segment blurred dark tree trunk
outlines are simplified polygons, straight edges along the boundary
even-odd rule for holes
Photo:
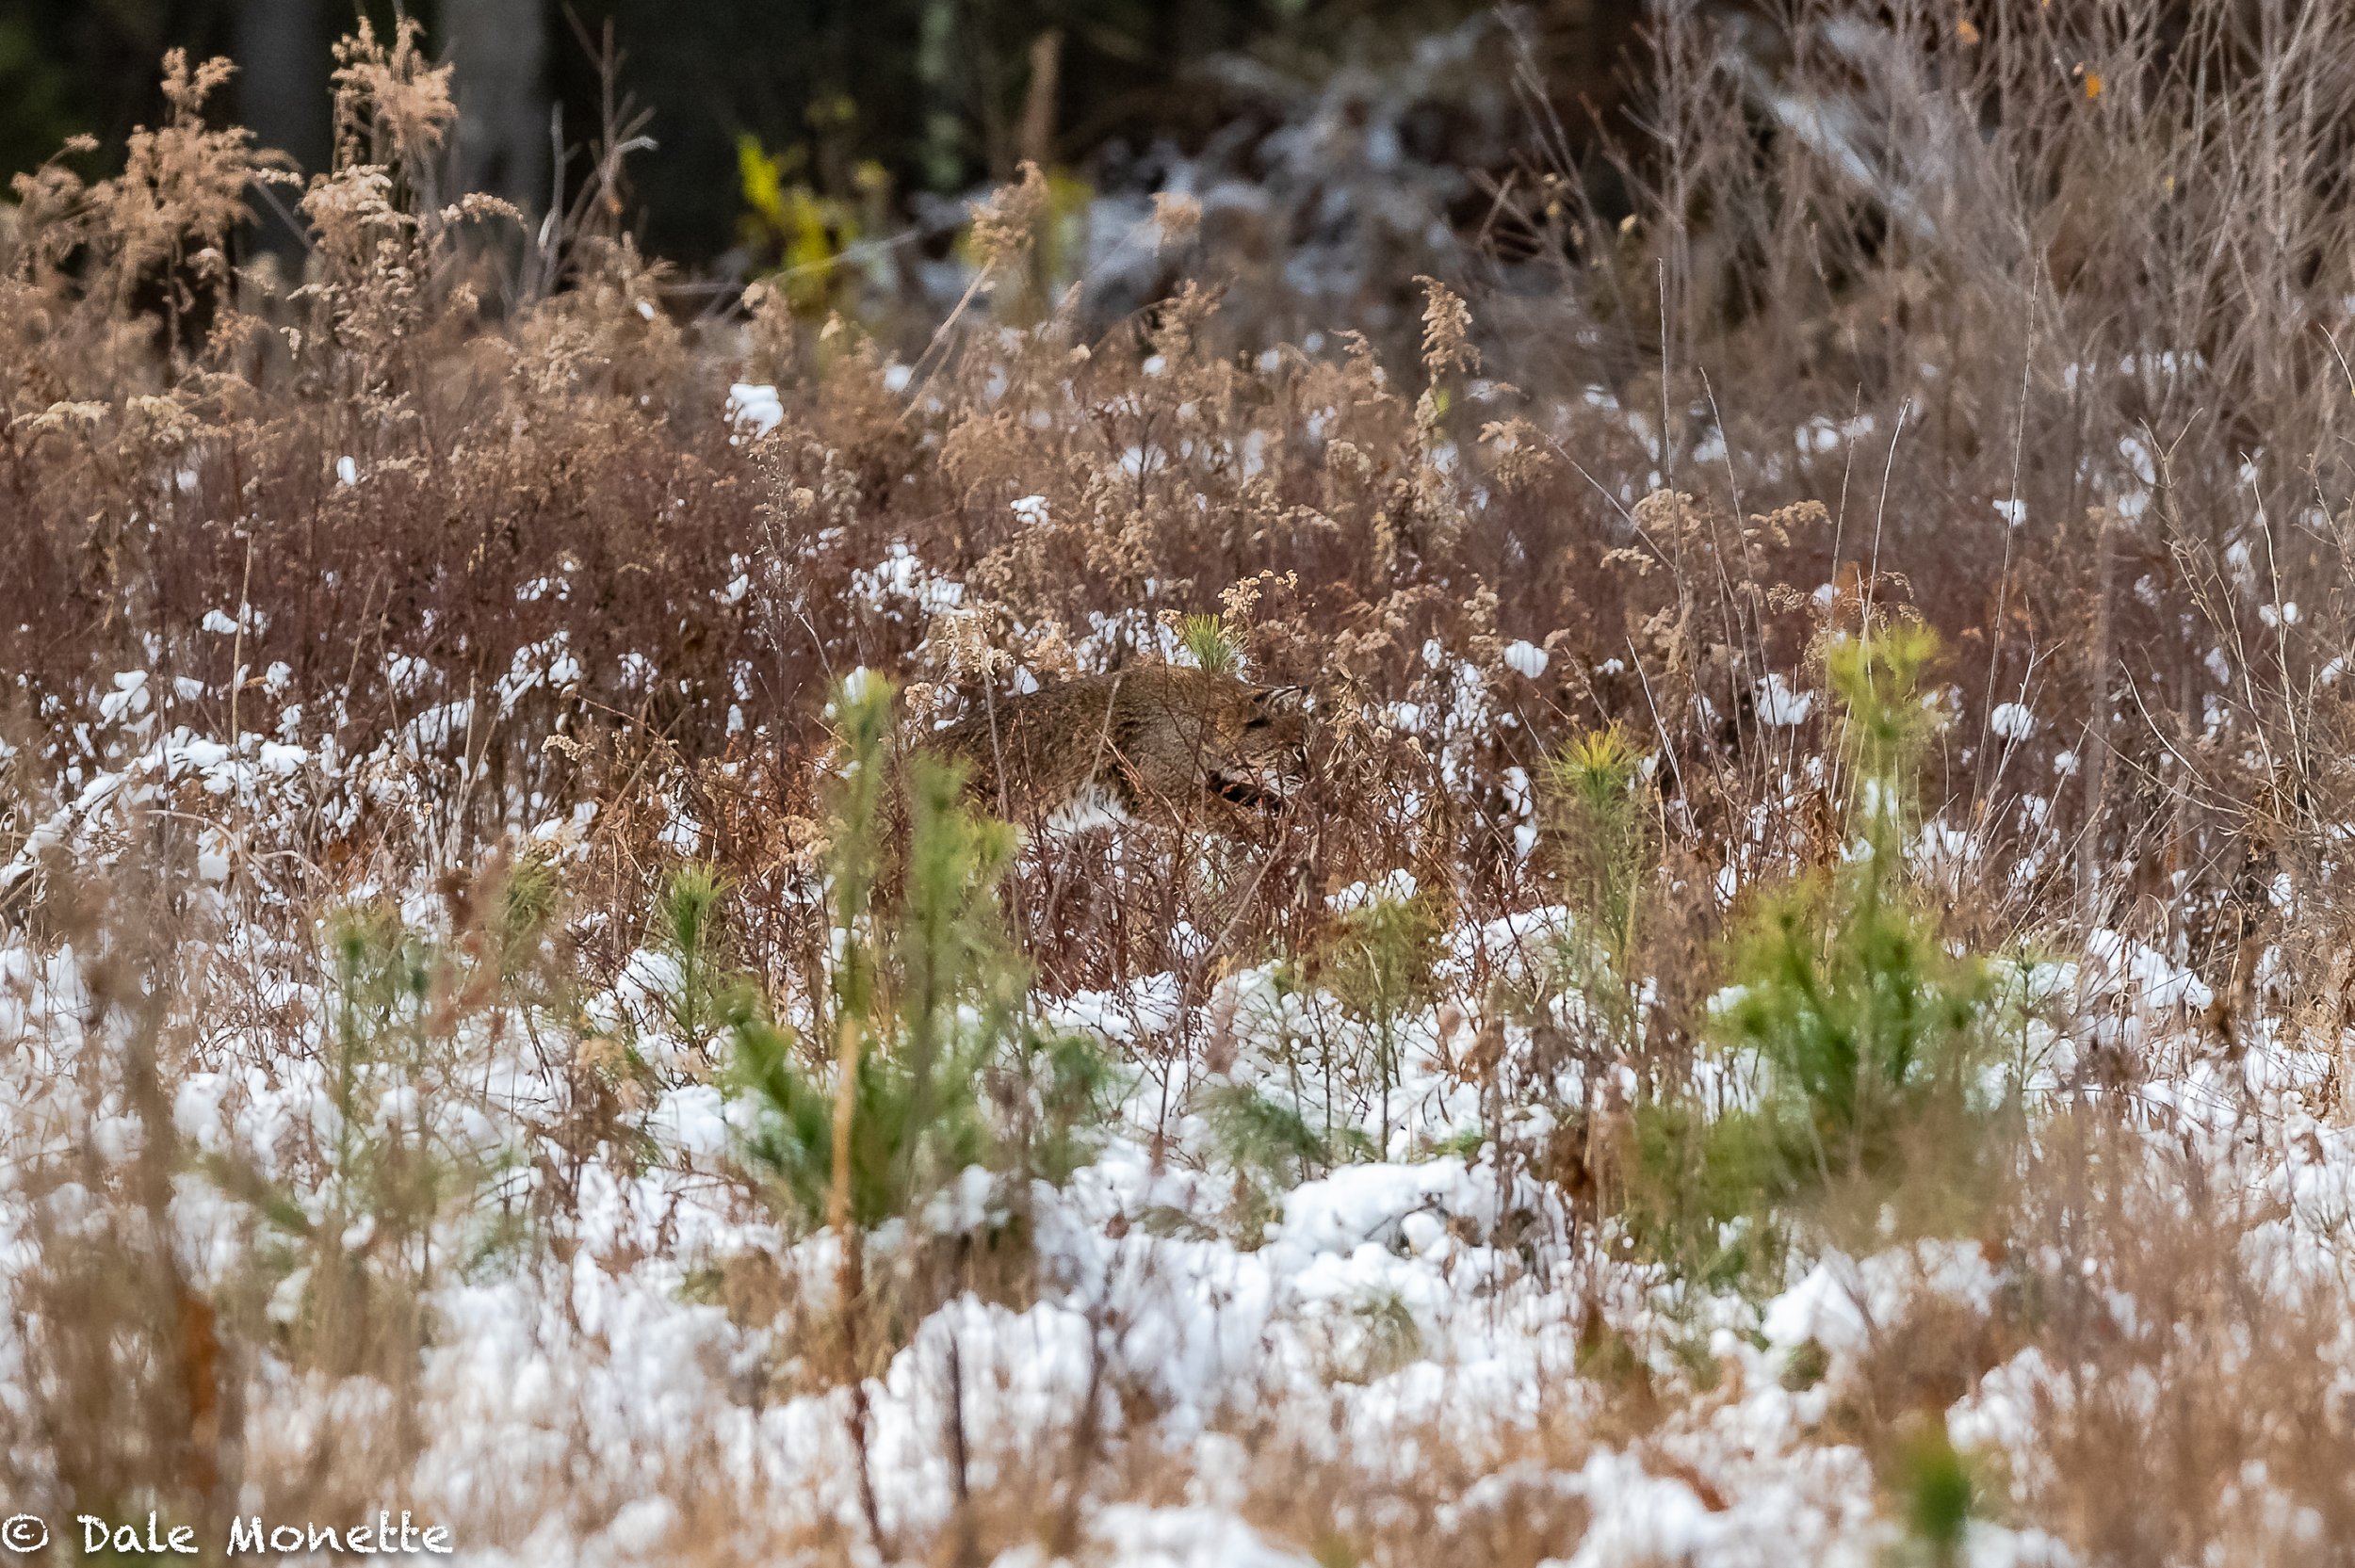
[[[306,175],[327,169],[332,159],[330,94],[331,42],[322,0],[245,0],[236,8],[235,35],[231,44],[240,73],[236,79],[238,120],[253,132],[259,145],[287,153]],[[275,194],[281,203],[292,205],[284,189],[256,202],[258,217],[250,233],[261,246],[290,257],[301,251],[302,239],[266,200]]]
[[[529,212],[544,211],[549,200],[549,101],[546,84],[548,28],[544,0],[447,0],[442,18],[447,56],[455,64],[455,98],[459,112],[456,144],[456,190],[496,195]]]

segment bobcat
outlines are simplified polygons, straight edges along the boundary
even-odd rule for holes
[[[1026,694],[998,698],[992,707],[928,737],[928,745],[966,765],[968,795],[979,808],[1009,817],[1022,827],[1069,832],[1108,820],[1148,820],[1166,826],[1201,826],[1240,838],[1282,811],[1305,782],[1307,770],[1307,722],[1283,689],[1254,686],[1226,674],[1163,665],[1065,681]]]

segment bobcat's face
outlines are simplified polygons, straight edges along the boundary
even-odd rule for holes
[[[1221,804],[1246,813],[1273,816],[1281,812],[1304,787],[1308,774],[1307,723],[1297,705],[1297,688],[1239,687],[1235,698],[1212,718],[1210,744],[1205,747],[1203,788]]]

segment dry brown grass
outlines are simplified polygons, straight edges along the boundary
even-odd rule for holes
[[[1877,613],[1917,613],[1945,633],[1944,711],[1925,790],[1970,855],[1926,879],[1982,949],[2074,950],[2112,927],[2205,978],[2217,999],[2165,1050],[2233,1062],[2301,1041],[2336,1055],[2349,1000],[2347,110],[2355,102],[2355,23],[2338,8],[2003,1],[1958,28],[1951,8],[1803,0],[1765,42],[1672,7],[1647,82],[1656,143],[1631,151],[1623,225],[1564,160],[1539,156],[1505,191],[1493,283],[1427,283],[1421,364],[1382,363],[1360,339],[1324,350],[1234,342],[1251,327],[1221,318],[1214,251],[1201,274],[1107,335],[1085,338],[1024,260],[1039,228],[1038,189],[994,204],[976,247],[1001,286],[982,288],[911,365],[843,319],[797,320],[782,294],[690,322],[597,202],[546,243],[509,250],[512,216],[436,189],[447,75],[406,30],[347,44],[338,76],[338,166],[313,177],[309,271],[299,282],[232,265],[243,192],[279,166],[238,132],[207,127],[219,66],[166,65],[172,120],[86,184],[64,162],[21,184],[0,234],[0,852],[12,857],[79,789],[183,727],[234,746],[254,735],[304,748],[317,790],[297,809],[167,783],[100,861],[85,844],[0,885],[0,918],[28,951],[108,949],[85,1017],[121,1025],[73,1060],[88,1112],[70,1137],[12,1124],[11,1190],[36,1226],[12,1239],[30,1362],[0,1481],[92,1507],[167,1504],[216,1523],[258,1488],[282,1511],[373,1504],[423,1447],[423,1353],[451,1212],[512,1210],[528,1269],[583,1267],[569,1228],[586,1170],[636,1145],[666,1068],[633,1063],[580,1015],[531,1047],[569,1075],[536,1127],[551,1153],[525,1197],[463,1182],[396,1140],[370,1169],[369,1227],[257,1220],[225,1239],[228,1285],[196,1288],[171,1241],[173,1184],[201,1172],[261,1210],[298,1176],[212,1166],[173,1131],[173,1093],[243,1032],[313,1051],[336,957],[315,916],[353,898],[435,889],[438,947],[396,1065],[437,1097],[470,1092],[456,1043],[528,1006],[573,1014],[643,946],[656,896],[684,852],[714,862],[732,888],[730,956],[782,1012],[822,994],[828,918],[814,868],[832,681],[860,666],[918,682],[913,701],[947,716],[1021,666],[1040,678],[1161,656],[1171,617],[1217,614],[1255,676],[1311,691],[1323,728],[1321,778],[1273,847],[1133,834],[1034,845],[1008,898],[1043,994],[1176,976],[1179,1021],[1138,1046],[1172,1083],[1232,1053],[1213,998],[1256,962],[1339,973],[1330,893],[1404,867],[1437,926],[1470,928],[1562,896],[1530,783],[1565,739],[1616,724],[1657,756],[1633,973],[1656,978],[1634,1066],[1681,1081],[1705,1035],[1726,930],[1755,889],[1838,857],[1849,783],[1818,677],[1825,640]],[[2339,1283],[2282,1285],[2279,1204],[2229,1186],[2238,1133],[2162,1122],[2131,1090],[2158,1069],[2086,1018],[2086,1105],[1988,1153],[1984,1249],[2012,1269],[2011,1295],[1890,1325],[1818,1435],[1862,1449],[1892,1498],[1924,1416],[2033,1350],[2050,1370],[2016,1465],[1990,1491],[2094,1562],[2316,1562],[2355,1526]],[[1248,1473],[1218,1481],[1267,1530],[1325,1560],[1511,1562],[1558,1556],[1585,1527],[1584,1505],[1547,1480],[1602,1442],[1647,1453],[1656,1475],[1724,1393],[1626,1359],[1593,1312],[1584,1365],[1543,1392],[1558,1419],[1489,1447],[1436,1430],[1383,1450],[1302,1447],[1296,1426],[1225,1431]],[[996,1478],[963,1489],[941,1538],[893,1543],[938,1562],[1081,1543],[1080,1513],[1114,1497],[1176,1502],[1200,1479],[1169,1451],[1129,1441],[1156,1414],[1117,1388],[1088,1409],[1124,1409],[1118,1428],[978,1435]],[[1438,1016],[1463,1072],[1504,1117],[1565,1061],[1605,1063],[1622,1043],[1505,978],[1519,955],[1485,946]],[[739,1261],[694,1287],[783,1348],[744,1376],[754,1407],[840,1383],[799,1350],[837,1327],[832,1301]],[[877,1370],[933,1304],[966,1290],[1020,1309],[1046,1293],[1018,1248],[1008,1257],[923,1254],[856,1335]],[[524,833],[594,805],[565,861],[561,916],[527,965],[502,967],[498,914]],[[1601,1097],[1523,1156],[1584,1224],[1604,1224],[1626,1105]],[[593,1530],[637,1494],[597,1433],[573,1431],[547,1461],[560,1509]],[[267,1435],[268,1376],[345,1389],[349,1401],[300,1445]],[[152,730],[92,726],[117,671],[147,671]],[[682,1517],[724,1522],[741,1499],[674,1454]],[[774,381],[783,417],[758,437],[723,412],[728,384]],[[865,1560],[855,1534],[714,1546]],[[235,847],[218,907],[189,893],[224,823]],[[519,1542],[530,1511],[485,1504],[475,1540]],[[301,1314],[273,1312],[291,1250],[314,1271]],[[754,1224],[775,1217],[726,1170],[700,1172]],[[2251,1466],[2311,1518],[2256,1517]],[[1815,693],[1814,711],[1778,723],[1768,677]],[[2313,1133],[2236,1107],[2251,1146]],[[1538,1065],[1504,1063],[1505,1022],[1535,1029]],[[2033,708],[2034,730],[2007,736],[2004,703]]]

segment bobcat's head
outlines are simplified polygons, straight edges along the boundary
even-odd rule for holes
[[[1203,786],[1219,805],[1242,814],[1273,816],[1283,812],[1307,782],[1309,725],[1301,706],[1302,687],[1251,686],[1237,682],[1219,693],[1210,715],[1208,743],[1202,749]]]

